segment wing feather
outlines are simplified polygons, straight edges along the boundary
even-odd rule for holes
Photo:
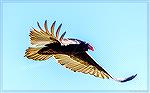
[[[109,78],[110,76],[106,73],[104,72],[107,72],[103,70],[105,69],[100,69],[95,66],[91,64],[89,64],[91,63],[85,60],[80,59],[78,56],[75,56],[78,54],[74,55],[70,55],[60,54],[55,54],[54,57],[58,60],[58,64],[59,62],[60,64],[65,66],[65,67],[70,69],[75,72],[81,72],[87,74],[93,75],[97,77],[103,78],[106,79],[104,78]],[[82,53],[79,53],[78,55],[82,55]],[[85,51],[84,53],[86,53]],[[108,76],[105,76],[106,75]]]
[[[31,44],[33,45],[37,44],[38,45],[44,45],[56,42],[57,41],[54,41],[55,39],[49,35],[45,32],[40,31],[38,32],[34,30],[32,30],[30,34]],[[53,38],[54,40],[53,40],[49,38]]]
[[[46,60],[52,56],[53,55],[49,55],[39,54],[38,51],[42,48],[34,48],[30,47],[26,50],[25,55],[28,59],[39,60]]]
[[[31,30],[29,37],[30,35],[31,44],[34,45],[44,45],[54,43],[60,43],[58,39],[59,38],[56,38],[54,34],[54,30],[55,22],[53,23],[51,28],[51,32],[49,31],[47,25],[47,21],[45,21],[44,25],[45,29],[45,31],[41,28],[40,24],[37,22],[39,28],[40,28],[39,32],[37,29],[33,28],[32,31]],[[60,27],[59,30],[60,32]]]

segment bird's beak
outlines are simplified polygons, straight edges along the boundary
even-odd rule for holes
[[[93,46],[89,45],[88,44],[89,49],[93,51],[94,51],[94,50]]]

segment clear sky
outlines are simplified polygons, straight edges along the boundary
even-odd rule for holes
[[[147,88],[147,23],[147,7],[145,3],[4,3],[3,6],[3,89],[6,90],[146,90]],[[58,64],[56,60],[52,58],[46,61],[36,61],[30,60],[24,57],[24,53],[26,49],[30,46],[29,34],[31,27],[37,28],[36,22],[39,21],[42,27],[45,20],[48,20],[48,26],[50,27],[53,22],[56,21],[56,28],[62,23],[61,34],[65,31],[67,32],[66,37],[77,38],[85,41],[90,43],[94,46],[95,50],[94,52],[89,51],[89,53],[97,62],[99,64],[115,77],[121,77],[119,78],[127,77],[134,74],[138,74],[136,78],[131,81],[124,83],[119,83],[112,80],[106,80],[89,75],[80,73],[75,73],[69,70]]]

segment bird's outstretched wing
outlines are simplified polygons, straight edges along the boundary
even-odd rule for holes
[[[58,64],[59,62],[60,64],[65,66],[65,67],[70,69],[74,71],[75,72],[81,72],[87,74],[93,75],[97,77],[104,78],[102,79],[107,79],[111,78],[115,80],[116,81],[121,82],[125,82],[133,79],[136,75],[134,75],[130,77],[121,79],[115,78],[114,78],[99,65],[85,52],[81,52],[81,53],[72,54],[68,55],[62,54],[55,54],[54,57],[58,60]]]
[[[44,45],[55,43],[61,44],[61,40],[62,40],[66,32],[65,32],[61,35],[60,39],[58,39],[61,26],[63,25],[61,23],[56,31],[56,35],[54,35],[54,29],[56,21],[55,20],[51,27],[50,31],[48,30],[47,23],[47,19],[44,24],[44,28],[46,29],[43,30],[38,22],[37,23],[38,26],[40,30],[38,30],[34,28],[32,29],[29,36],[30,36],[30,39],[32,47],[30,47],[26,50],[25,55],[27,58],[35,60],[46,60],[52,56],[53,55],[39,54],[38,51],[40,50],[44,47],[46,46]]]
[[[43,30],[38,22],[37,21],[38,26],[40,29],[40,31],[36,30],[38,29],[33,28],[32,31],[31,30],[29,37],[30,35],[31,44],[34,45],[41,46],[39,45],[44,45],[52,43],[60,43],[58,39],[58,35],[57,38],[54,34],[54,29],[56,21],[52,24],[51,28],[51,32],[49,31],[47,26],[47,22],[46,20],[44,24],[45,30]],[[60,31],[61,25],[60,25],[57,30],[57,33]]]

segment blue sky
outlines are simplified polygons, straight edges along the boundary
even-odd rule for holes
[[[146,90],[147,88],[147,23],[147,7],[145,3],[4,3],[3,6],[3,89],[6,90]],[[134,74],[138,74],[134,80],[124,83],[119,83],[112,80],[104,80],[90,75],[79,73],[75,73],[69,70],[58,64],[56,60],[52,58],[46,61],[36,61],[30,60],[24,57],[24,53],[26,49],[30,46],[29,34],[31,26],[32,27],[38,28],[36,23],[38,20],[42,27],[45,20],[48,20],[48,26],[50,27],[53,22],[56,21],[56,28],[62,23],[61,34],[65,31],[67,32],[66,37],[77,38],[85,41],[90,43],[94,46],[95,50],[94,52],[89,51],[89,54],[102,66],[110,73],[115,77],[127,77]]]

